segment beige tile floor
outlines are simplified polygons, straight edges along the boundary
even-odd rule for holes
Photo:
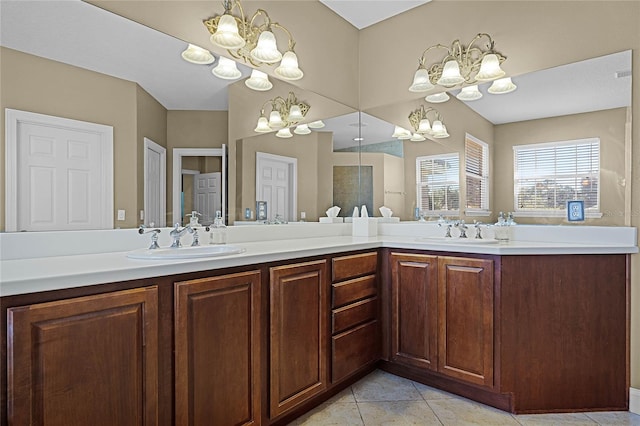
[[[627,412],[606,412],[559,414],[513,415],[422,384],[377,370],[318,407],[289,424],[296,426],[300,425],[373,426],[392,425],[396,426],[423,425],[442,425],[446,426],[483,425],[500,426],[504,425],[525,426],[570,425],[625,425],[640,426],[640,416]]]

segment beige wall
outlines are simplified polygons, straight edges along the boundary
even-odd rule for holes
[[[136,84],[131,82],[26,54],[2,47],[0,51],[1,58],[0,63],[0,106],[2,110],[0,130],[0,164],[4,165],[5,134],[4,109],[9,108],[113,126],[114,132],[114,210],[125,209],[127,221],[114,223],[116,227],[130,227],[136,225],[137,195],[137,155]],[[0,172],[0,230],[4,230],[4,206],[5,174]]]
[[[137,166],[137,212],[126,216],[131,219],[129,223],[131,227],[141,223],[139,213],[140,211],[144,210],[144,137],[149,139],[163,147],[167,148],[167,110],[154,98],[138,85],[137,90],[136,102],[137,134],[136,143],[137,147],[136,151],[137,159],[136,168]]]
[[[615,226],[624,226],[625,200],[625,132],[627,116],[627,107],[609,110],[500,125],[495,127],[494,163],[501,166],[494,170],[495,211],[514,211],[513,168],[513,145],[520,145],[598,137],[600,141],[601,159],[600,158],[601,200],[600,207],[603,217],[598,219],[587,219],[585,224]],[[566,218],[534,218],[518,217],[518,223],[534,223],[557,224],[566,223]]]

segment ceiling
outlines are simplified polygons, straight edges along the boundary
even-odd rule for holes
[[[1,0],[0,5],[0,45],[13,49],[136,82],[169,110],[227,110],[227,80],[221,80],[210,74],[214,65],[194,65],[181,60],[180,53],[187,47],[185,42],[134,22],[79,0],[63,0],[25,1]],[[619,54],[512,78],[518,88],[515,92],[505,95],[486,95],[480,100],[466,103],[494,124],[631,105],[631,53],[625,52]],[[363,28],[428,2],[395,0],[319,0],[358,28]],[[373,143],[389,139],[391,126],[367,115],[368,129],[364,143]],[[357,118],[357,114],[340,121],[326,126],[337,132],[343,132],[336,145],[353,143],[353,120]],[[251,68],[238,64],[244,78],[249,76]],[[385,134],[375,134],[374,129],[385,130]]]

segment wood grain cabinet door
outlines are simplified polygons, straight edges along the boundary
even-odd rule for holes
[[[156,425],[158,421],[158,339],[157,288],[153,286],[143,288],[70,299],[8,309],[8,423],[16,425],[94,425]]]
[[[437,300],[437,257],[428,255],[391,253],[391,269],[392,273],[391,288],[391,361],[424,369],[437,370],[437,321],[438,317]]]
[[[488,386],[493,386],[494,357],[493,350],[494,317],[493,264],[492,260],[449,257],[438,257],[439,286],[438,291],[438,338],[439,372],[472,383]]]
[[[293,408],[299,404],[326,389],[328,381],[328,299],[327,262],[323,260],[270,268],[270,417],[273,418]]]
[[[260,424],[260,363],[260,271],[240,273],[185,281],[175,283],[175,413],[177,425],[213,425],[228,426]]]

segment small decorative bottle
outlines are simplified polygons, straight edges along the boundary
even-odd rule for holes
[[[210,228],[211,228],[210,239],[210,244],[226,244],[227,238],[226,231],[227,233],[226,226],[222,218],[221,211],[216,211],[216,216],[213,223]]]

